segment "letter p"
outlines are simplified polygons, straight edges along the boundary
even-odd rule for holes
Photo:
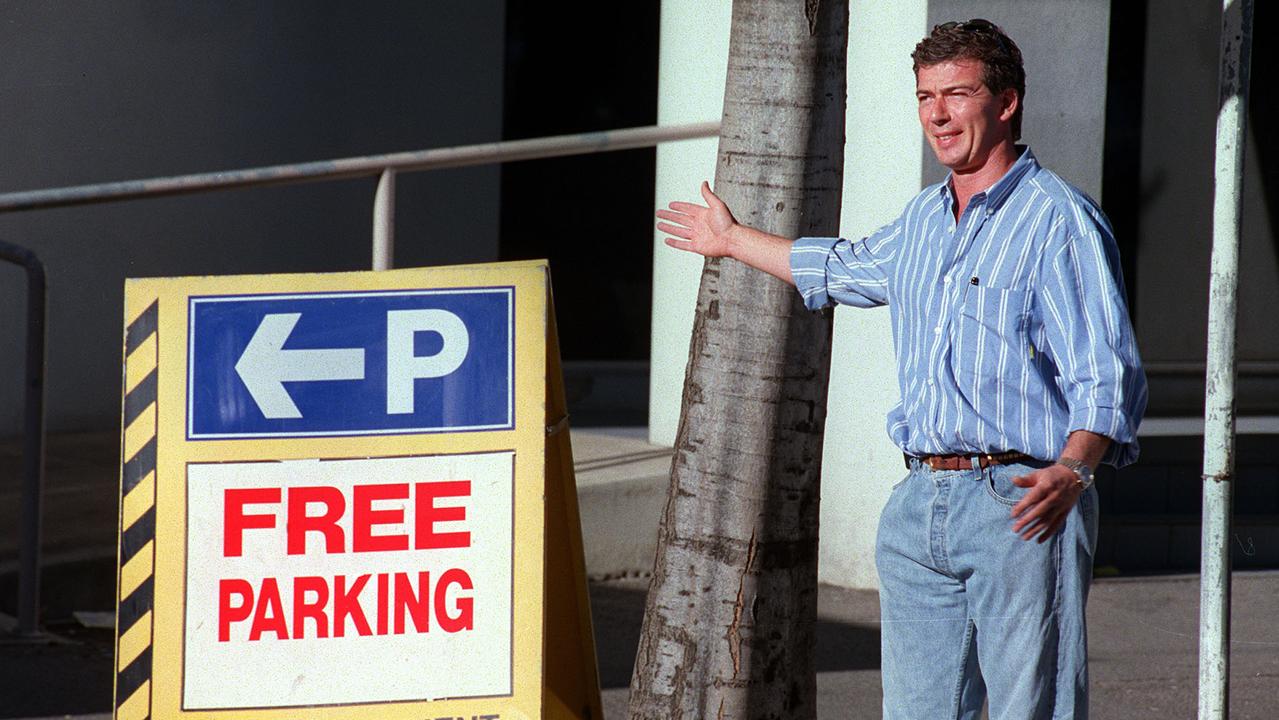
[[[254,592],[251,584],[243,579],[222,579],[219,584],[218,621],[218,642],[230,642],[230,624],[246,620],[252,611],[254,603]],[[238,597],[239,603],[233,603],[233,597]]]
[[[469,348],[469,334],[466,326],[456,314],[442,309],[414,309],[387,311],[387,360],[386,397],[388,414],[410,414],[414,412],[414,383],[415,379],[443,377],[455,371],[466,358]],[[415,333],[434,332],[440,335],[443,342],[438,354],[417,357],[414,351]]]

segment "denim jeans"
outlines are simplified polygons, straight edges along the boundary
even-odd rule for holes
[[[1023,540],[1012,531],[1011,507],[1028,491],[1013,484],[1012,478],[1049,464],[1037,462],[958,471],[937,471],[913,461],[908,476],[894,488],[882,514],[877,537],[876,561],[881,584],[883,717],[892,720],[977,719],[988,695],[991,720],[1087,718],[1088,690],[1085,608],[1095,548],[1098,518],[1096,489],[1088,488],[1071,511],[1065,526],[1045,543]]]

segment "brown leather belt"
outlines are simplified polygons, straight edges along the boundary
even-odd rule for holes
[[[975,453],[971,455],[955,454],[920,456],[903,455],[907,468],[909,468],[912,459],[916,460],[934,470],[972,470],[971,458],[976,454],[979,467],[984,468],[993,465],[1011,464],[1031,459],[1030,455],[1017,451],[1008,451],[997,453]]]

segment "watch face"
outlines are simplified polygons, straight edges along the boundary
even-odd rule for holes
[[[1085,488],[1091,485],[1094,480],[1094,473],[1091,467],[1079,460],[1072,458],[1064,458],[1058,461],[1058,462],[1073,471],[1076,475],[1080,484]]]
[[[1078,472],[1081,481],[1085,488],[1089,486],[1094,482],[1095,477],[1091,468],[1086,465],[1082,465]]]

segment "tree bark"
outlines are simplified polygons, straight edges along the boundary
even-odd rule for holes
[[[831,314],[808,312],[791,286],[731,259],[706,261],[700,287],[674,461],[629,700],[630,718],[815,718],[814,630],[816,621],[819,480],[830,350]],[[742,223],[786,237],[837,234],[842,181],[848,0],[735,0],[715,189]]]

